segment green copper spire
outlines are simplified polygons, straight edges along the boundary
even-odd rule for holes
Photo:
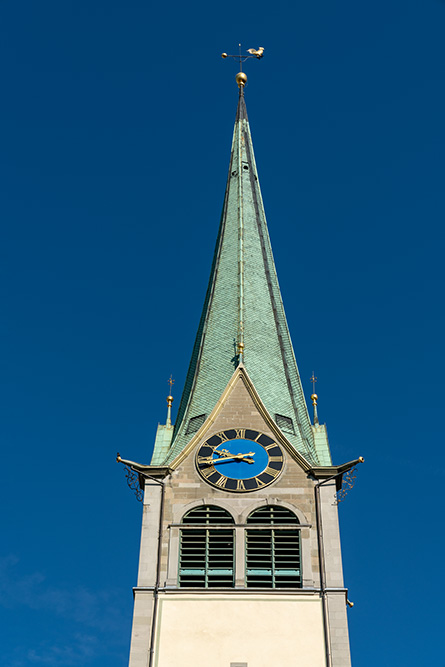
[[[293,447],[313,465],[331,465],[327,446],[317,446],[307,409],[283,307],[266,221],[258,178],[242,85],[235,122],[229,171],[222,214],[207,292],[171,442],[167,455],[164,447],[155,446],[152,465],[168,464],[180,453],[207,416],[211,413],[238,365],[243,364],[268,412],[281,428]]]

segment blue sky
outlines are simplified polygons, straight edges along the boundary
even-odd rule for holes
[[[115,667],[126,665],[132,616],[132,586],[136,583],[141,508],[126,485],[123,468],[115,463],[115,454],[148,463],[158,423],[166,418],[167,380],[172,372],[177,408],[202,305],[222,205],[237,98],[235,62],[221,60],[220,52],[264,45],[265,59],[249,63],[246,99],[268,222],[287,316],[307,397],[312,369],[317,373],[320,420],[327,423],[334,460],[339,463],[364,455],[355,486],[340,507],[346,585],[355,604],[349,615],[354,667],[445,665],[441,644],[443,605],[434,591],[442,578],[442,481],[445,470],[442,457],[443,287],[445,108],[445,2],[404,0],[287,2],[150,4],[137,0],[42,1],[4,0],[0,8],[0,60],[2,67],[0,178],[1,228],[1,358],[3,539],[0,556],[0,620],[5,632],[0,659],[1,667],[68,666]]]

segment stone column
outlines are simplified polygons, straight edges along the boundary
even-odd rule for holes
[[[149,663],[149,656],[153,609],[153,589],[156,584],[157,572],[159,530],[162,488],[160,484],[150,480],[145,480],[144,501],[138,579],[138,584],[134,591],[134,608],[129,667],[146,667]]]
[[[246,584],[245,583],[245,529],[242,527],[236,527],[235,530],[235,588],[244,588]]]
[[[320,486],[320,497],[322,529],[322,535],[324,554],[325,585],[326,591],[328,628],[332,667],[350,667],[351,663],[348,630],[346,603],[346,592],[344,588],[340,537],[337,506],[335,502],[336,482],[332,481]]]

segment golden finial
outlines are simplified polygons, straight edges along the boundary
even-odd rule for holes
[[[246,85],[247,81],[247,76],[244,72],[240,71],[236,76],[236,81],[240,89]]]
[[[168,381],[167,382],[170,386],[170,392],[166,399],[168,408],[167,415],[167,426],[171,426],[171,410],[172,404],[174,399],[172,395],[172,388],[175,381],[174,380],[171,375]]]
[[[229,57],[235,59],[239,61],[240,72],[236,76],[236,81],[241,92],[246,84],[247,82],[247,78],[246,74],[242,70],[242,65],[247,59],[252,58],[261,59],[264,54],[264,47],[260,47],[256,49],[251,48],[246,51],[250,54],[246,56],[241,54],[241,44],[239,44],[239,55],[230,55],[226,53],[222,53],[222,58],[224,59]]]
[[[315,383],[317,382],[317,378],[314,373],[314,371],[313,371],[311,379],[313,392],[311,396],[312,403],[314,411],[314,425],[318,425],[319,423],[317,407],[318,396],[315,392]]]
[[[168,397],[167,395],[167,401],[168,407],[171,407],[172,403],[174,399],[172,395],[172,387],[175,381],[174,380],[171,375],[168,381],[167,381],[170,386],[170,393]]]

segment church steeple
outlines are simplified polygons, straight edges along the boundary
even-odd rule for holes
[[[138,581],[134,591],[134,618],[129,667],[177,665],[205,667],[211,662],[218,667],[233,665],[288,664],[296,654],[301,667],[351,667],[346,613],[347,591],[344,586],[337,509],[344,475],[363,459],[357,459],[339,466],[331,466],[326,427],[318,422],[314,374],[313,387],[314,424],[310,421],[286,321],[263,208],[244,97],[245,73],[236,75],[240,91],[223,209],[207,292],[175,427],[171,425],[172,391],[167,398],[167,424],[159,425],[151,465],[141,464],[117,457],[127,468],[127,480],[133,489],[136,474],[144,497]],[[215,636],[215,619],[230,618],[230,624],[219,624]],[[244,627],[247,613],[249,624],[241,633],[234,634],[233,627]],[[258,48],[253,57],[261,58],[263,48]]]
[[[195,432],[212,411],[237,367],[243,365],[272,419],[276,421],[290,443],[312,465],[331,465],[328,447],[317,445],[310,421],[285,315],[269,237],[256,166],[244,95],[245,74],[237,83],[240,89],[233,136],[229,170],[221,219],[207,292],[170,446],[166,456],[165,447],[155,447],[152,464],[168,464],[181,452]]]

